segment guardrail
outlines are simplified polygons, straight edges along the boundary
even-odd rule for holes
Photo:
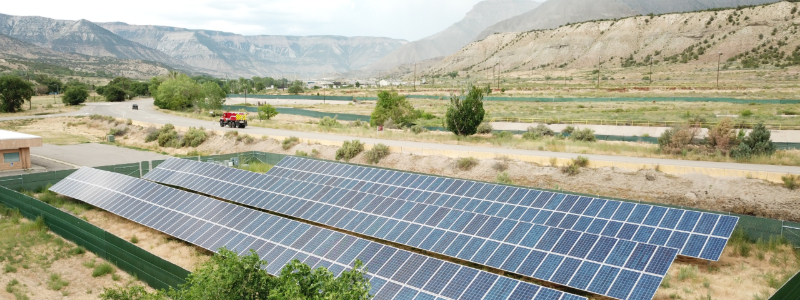
[[[552,124],[587,125],[631,126],[654,127],[672,127],[689,123],[686,121],[659,121],[637,120],[616,120],[594,119],[567,119],[545,118],[520,118],[496,117],[488,120],[492,122],[527,123]],[[800,130],[800,125],[796,125],[775,123],[763,123],[763,125],[769,129],[778,130]],[[733,125],[737,129],[751,129],[759,123],[748,123],[740,122]],[[705,128],[716,126],[718,122],[697,122],[697,124]]]

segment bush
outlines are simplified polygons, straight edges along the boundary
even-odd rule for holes
[[[320,154],[318,150],[316,149],[312,149],[311,156],[317,158],[321,155]]]
[[[75,85],[67,88],[62,97],[62,102],[67,105],[78,105],[83,103],[87,100],[89,96],[88,89],[83,85]]]
[[[296,150],[295,154],[294,154],[295,156],[304,157],[308,157],[309,155],[308,153],[300,150]]]
[[[69,282],[63,280],[60,274],[56,274],[55,273],[51,274],[48,281],[47,282],[48,289],[55,291],[58,291],[69,285]]]
[[[539,136],[554,136],[555,132],[547,126],[541,124],[536,127],[528,127],[528,132],[530,132],[538,135]]]
[[[529,131],[522,134],[522,138],[528,140],[537,140],[542,138],[543,137],[539,134],[535,132],[531,132]]]
[[[567,126],[566,128],[561,131],[561,133],[565,135],[568,134],[572,134],[575,130],[576,129],[572,126]]]
[[[591,142],[595,142],[596,138],[594,134],[594,130],[587,128],[582,129],[584,130],[576,130],[571,134],[570,138],[575,141]]]
[[[236,138],[236,142],[240,142],[245,144],[248,145],[253,144],[255,141],[255,139],[251,136],[247,134],[242,134],[244,135],[238,135]]]
[[[410,128],[411,132],[415,134],[419,134],[427,132],[429,130],[424,127],[420,125],[415,125]]]
[[[392,118],[389,118],[385,121],[384,121],[383,125],[385,129],[398,129],[399,127],[393,120]]]
[[[564,166],[562,166],[561,171],[566,174],[570,176],[574,176],[579,174],[580,172],[580,170],[578,166],[572,163],[569,164]]]
[[[191,147],[197,147],[204,143],[207,140],[208,136],[206,132],[202,127],[198,128],[190,127],[188,131],[183,138],[183,145]]]
[[[159,130],[154,127],[149,127],[146,132],[145,142],[149,143],[150,142],[156,141],[160,132]]]
[[[98,277],[113,273],[115,272],[115,268],[111,265],[108,263],[104,262],[94,267],[92,274],[93,277]]]
[[[284,139],[282,143],[282,147],[284,150],[288,150],[300,143],[299,138],[295,137],[289,137],[285,139]]]
[[[163,147],[167,147],[178,148],[182,147],[182,142],[181,142],[177,132],[174,128],[174,126],[170,124],[165,124],[159,131],[157,140],[159,146]]]
[[[574,164],[580,167],[587,167],[589,163],[589,159],[587,157],[579,156],[578,157],[572,160],[573,164]]]
[[[749,110],[745,110],[740,113],[741,117],[749,117],[753,116],[753,112]]]
[[[269,104],[267,104],[258,107],[258,116],[260,120],[269,120],[274,117],[278,115],[279,113],[276,108]]]
[[[479,161],[476,159],[472,157],[464,157],[466,158],[461,158],[456,161],[456,165],[458,169],[465,171],[467,171],[478,165]]]
[[[791,190],[795,190],[799,185],[800,187],[800,176],[796,175],[788,174],[786,176],[782,176],[782,181],[784,182],[784,186],[788,189]]]
[[[335,160],[343,160],[348,161],[364,151],[364,145],[358,140],[353,140],[351,141],[345,141],[342,147],[336,151]]]
[[[382,125],[388,128],[391,128],[386,123],[389,118],[400,125],[408,124],[413,120],[418,118],[418,113],[414,109],[410,102],[407,101],[406,97],[398,94],[397,92],[382,91],[378,93],[378,100],[374,109],[371,115],[370,122],[371,126],[377,126]]]
[[[710,129],[706,138],[706,143],[710,148],[722,151],[722,152],[727,154],[731,149],[738,144],[737,136],[734,127],[733,120],[730,118],[725,118],[712,128]]]
[[[752,156],[769,156],[775,153],[776,147],[771,140],[771,134],[761,122],[753,128],[753,129],[747,136],[743,138],[741,143],[731,152],[731,156],[740,160],[749,158]]]
[[[513,184],[513,180],[510,177],[507,172],[501,172],[503,173],[498,173],[496,178],[496,182],[500,184],[505,184],[509,185]]]
[[[451,95],[450,104],[447,109],[446,116],[446,128],[457,135],[462,136],[469,136],[477,133],[477,129],[483,121],[485,116],[485,112],[483,105],[484,89],[469,85],[466,91],[462,91],[462,95]]]
[[[478,126],[477,131],[478,134],[488,134],[492,133],[493,129],[492,125],[490,123],[486,122],[485,122],[483,123],[482,123]]]
[[[368,162],[372,164],[376,164],[380,162],[380,160],[389,155],[390,151],[389,152],[389,147],[383,144],[376,144],[372,149],[365,152],[365,157]]]
[[[320,120],[319,125],[323,127],[334,128],[340,128],[344,126],[341,123],[340,124],[336,118],[331,118],[326,116]]]
[[[108,135],[119,136],[125,135],[126,134],[128,130],[127,127],[123,127],[117,128],[116,127],[114,128],[109,129]]]
[[[677,126],[666,130],[658,139],[659,149],[666,152],[675,153],[679,153],[685,150],[689,143],[690,145],[699,131],[699,127],[684,125],[682,126]]]

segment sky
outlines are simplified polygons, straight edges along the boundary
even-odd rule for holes
[[[388,37],[415,41],[438,32],[458,21],[480,0],[265,0],[167,0],[107,1],[85,0],[63,1],[26,0],[22,1],[4,0],[0,8],[2,14],[26,16],[39,16],[57,19],[70,20],[86,19],[95,22],[121,22],[139,25],[160,25],[196,29],[204,29],[231,32],[246,35],[327,35]]]

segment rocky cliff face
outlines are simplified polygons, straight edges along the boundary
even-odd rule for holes
[[[549,0],[533,10],[490,26],[477,35],[474,40],[481,40],[495,33],[519,32],[542,29],[551,29],[566,24],[593,20],[612,19],[640,15],[695,11],[716,8],[736,7],[742,5],[753,5],[777,2],[777,0],[674,0],[664,1],[642,0]]]
[[[450,55],[473,40],[476,35],[487,27],[498,22],[531,10],[540,4],[529,0],[485,0],[475,5],[471,11],[459,22],[436,34],[418,41],[412,42],[405,45],[371,65],[367,70],[376,72],[380,70],[388,70],[400,65],[412,63],[428,59]]]
[[[57,20],[40,17],[26,17],[12,16],[0,14],[0,33],[22,41],[63,53],[74,53],[100,57],[109,57],[125,59],[133,59],[157,62],[179,68],[186,67],[184,63],[161,52],[122,38],[103,28],[91,22],[85,20],[73,21]]]
[[[32,70],[36,72],[49,73],[56,72],[62,76],[68,75],[98,77],[110,77],[123,76],[140,79],[147,79],[154,76],[165,75],[169,72],[169,68],[162,64],[158,63],[108,57],[100,57],[71,53],[61,53],[10,37],[6,35],[0,34],[0,70],[6,69],[13,70]]]
[[[319,76],[339,74],[367,66],[406,43],[406,41],[387,38],[365,37],[317,36],[298,37],[290,36],[245,36],[224,32],[157,26],[140,26],[121,23],[102,23],[101,26],[122,37],[161,51],[194,67],[213,71],[216,75],[232,77],[241,76]]]
[[[427,70],[425,74],[443,74],[453,71],[460,71],[462,75],[472,73],[474,77],[491,76],[493,67],[504,74],[527,77],[535,73],[563,74],[564,70],[590,70],[596,68],[600,57],[604,68],[616,68],[647,67],[652,57],[662,66],[666,63],[670,68],[694,70],[697,66],[712,65],[715,70],[719,59],[731,68],[751,68],[755,65],[784,65],[800,59],[800,11],[800,3],[779,2],[775,4],[743,9],[669,14],[651,17],[647,16],[632,17],[619,20],[597,21],[563,26],[556,29],[525,32],[496,34],[471,44]]]

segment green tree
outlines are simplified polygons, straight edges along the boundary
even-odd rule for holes
[[[294,81],[288,90],[289,93],[297,95],[298,94],[304,92],[304,89],[301,81],[297,80],[298,81]]]
[[[400,95],[395,91],[382,91],[378,93],[378,101],[371,115],[370,123],[373,126],[383,125],[389,119],[398,124],[405,124],[409,123],[418,117],[418,113],[414,109],[412,105],[408,102],[405,96]]]
[[[360,88],[361,85],[360,82],[357,81],[355,84],[356,89],[357,88]]]
[[[266,87],[266,86],[265,82],[261,81],[257,81],[254,86],[256,92],[259,92],[265,89]]]
[[[165,79],[162,77],[152,77],[148,86],[149,94],[153,96],[156,95],[158,89],[162,82],[163,83]]]
[[[43,74],[37,74],[35,80],[40,84],[47,86],[48,93],[54,93],[63,92],[65,88],[63,83],[60,79]]]
[[[5,75],[0,77],[0,111],[11,113],[17,112],[22,110],[22,106],[25,101],[33,102],[31,100],[34,93],[34,85],[18,76],[10,75]]]
[[[222,108],[226,100],[227,95],[223,89],[215,82],[205,82],[202,86],[205,101],[200,107],[208,109],[214,109],[218,110]]]
[[[122,89],[122,88],[115,85],[109,85],[105,87],[104,92],[103,94],[107,101],[110,102],[118,102],[125,101],[127,95],[126,91]]]
[[[775,145],[771,140],[771,133],[761,122],[753,128],[753,129],[741,142],[738,146],[732,149],[731,155],[737,159],[746,159],[752,156],[769,156],[775,153],[776,149]]]
[[[174,76],[160,84],[154,97],[154,105],[162,109],[179,110],[188,108],[202,100],[205,96],[201,86],[195,82],[185,74],[180,74]]]
[[[451,72],[447,72],[449,73],[445,74],[453,79],[457,77],[458,77],[458,73],[457,71],[453,71]]]
[[[62,98],[62,102],[67,105],[78,105],[85,102],[89,95],[88,90],[85,85],[79,84],[69,85],[68,86]]]
[[[303,299],[316,300],[367,300],[373,298],[369,293],[371,287],[362,263],[356,260],[354,269],[345,271],[337,278],[329,271],[322,267],[312,270],[306,265],[296,260],[292,261],[285,266],[278,277],[270,276],[265,269],[267,262],[260,259],[257,253],[252,249],[248,255],[240,256],[236,253],[223,248],[209,260],[188,276],[186,284],[177,289],[147,293],[144,289],[135,287],[107,289],[99,296],[105,300],[163,300],[170,299],[190,300],[213,299],[226,300],[230,299],[253,300],[281,300],[286,299],[299,300]]]
[[[136,82],[132,82],[131,85],[130,90],[130,94],[135,97],[136,96],[146,96],[150,95],[149,88],[149,83]]]
[[[447,109],[446,116],[446,126],[449,131],[461,136],[467,136],[475,134],[479,125],[482,123],[485,116],[485,112],[483,105],[484,89],[469,85],[466,91],[462,91],[462,95],[451,95],[450,104]]]
[[[264,119],[269,120],[274,117],[278,115],[279,113],[276,108],[269,104],[267,104],[258,107],[258,113],[259,119],[264,120]]]

